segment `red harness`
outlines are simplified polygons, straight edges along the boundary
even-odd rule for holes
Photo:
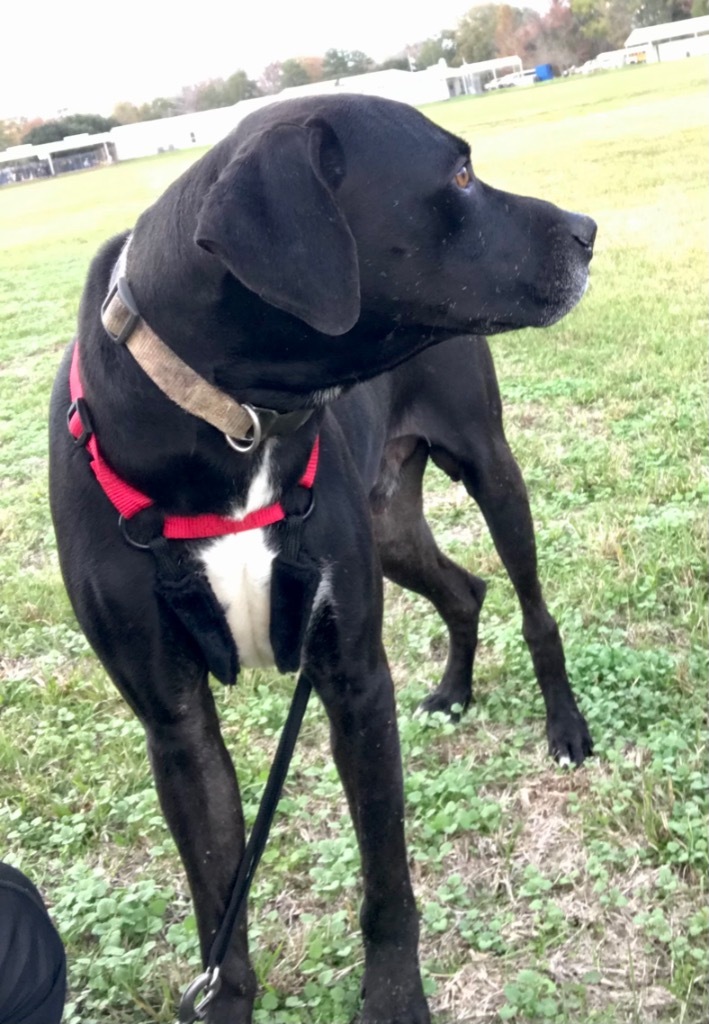
[[[135,488],[118,476],[102,456],[95,433],[87,430],[82,421],[78,406],[79,400],[83,400],[83,388],[80,376],[78,343],[75,342],[70,373],[70,392],[72,404],[68,421],[69,429],[75,440],[85,439],[85,445],[91,457],[90,464],[102,489],[124,520],[128,520],[144,509],[154,505],[153,499]],[[169,515],[164,516],[163,535],[168,539],[201,539],[244,532],[274,524],[285,519],[287,514],[280,501],[254,511],[239,519],[209,513],[191,516]],[[305,470],[299,481],[299,486],[309,489],[313,487],[317,469],[319,453],[319,437],[317,435]]]

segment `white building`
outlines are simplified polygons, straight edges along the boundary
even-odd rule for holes
[[[626,40],[625,49],[635,56],[643,54],[646,62],[670,61],[703,54],[709,54],[709,15],[635,29]]]
[[[247,115],[262,106],[300,96],[345,93],[356,93],[392,99],[418,105],[448,99],[450,94],[444,77],[423,72],[411,72],[393,69],[287,88],[275,95],[244,100],[232,106],[122,126],[112,129],[110,133],[119,161],[166,151],[213,144],[221,139]]]
[[[111,129],[110,136],[116,148],[118,160],[130,159],[164,152],[211,145],[223,138],[239,121],[243,116],[257,105],[272,98],[271,97],[245,101],[232,106],[124,125]]]
[[[499,72],[522,69],[522,62],[517,55],[453,68],[443,61],[419,72],[391,69],[286,88],[276,95],[244,100],[230,107],[116,127],[109,133],[119,160],[145,156],[170,150],[210,145],[220,140],[248,114],[262,106],[300,96],[354,93],[381,97],[420,106],[449,99],[456,96],[482,92],[483,83]]]
[[[445,84],[445,76],[430,73],[433,69],[418,72],[414,72],[397,69],[389,69],[365,74],[318,82],[287,88],[272,98],[276,101],[298,96],[344,93],[355,93],[380,97],[403,102],[416,106],[448,99],[450,94]]]
[[[81,161],[101,162],[144,157],[167,151],[209,146],[219,141],[247,115],[262,106],[300,96],[353,93],[382,97],[419,106],[482,91],[482,82],[499,71],[522,66],[518,56],[454,68],[447,67],[445,61],[419,72],[391,69],[288,88],[276,95],[244,100],[232,106],[119,126],[104,135],[75,137],[45,146],[27,146],[0,154],[0,165],[16,172],[19,165],[22,176],[38,172],[52,174],[63,169],[76,169],[84,163],[69,166],[62,165],[63,155],[81,150]],[[55,167],[53,161],[54,153],[61,153],[62,157]]]
[[[83,133],[66,137],[63,140],[33,145],[25,144],[12,147],[0,153],[0,185],[50,176],[68,171],[86,169],[113,162],[116,158],[116,151],[109,133],[93,134]]]
[[[448,93],[445,98],[463,95],[482,94],[487,83],[500,77],[511,73],[522,74],[523,70],[523,63],[519,56],[511,55],[473,63],[465,63],[459,67],[448,67],[444,59],[439,60],[438,64],[426,69],[426,73],[440,77],[445,81]]]

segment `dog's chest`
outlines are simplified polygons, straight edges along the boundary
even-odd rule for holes
[[[270,641],[270,600],[272,565],[276,552],[269,547],[266,529],[254,529],[218,538],[202,549],[200,555],[210,584],[217,598],[225,610],[226,619],[237,646],[240,662],[243,667],[267,667],[274,664],[274,657]],[[271,453],[267,449],[260,467],[251,484],[245,504],[230,513],[236,518],[241,518],[253,511],[270,505],[275,499],[271,467]]]

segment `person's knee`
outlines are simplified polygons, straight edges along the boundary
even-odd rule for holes
[[[17,869],[0,863],[0,1024],[60,1024],[66,991],[66,961],[63,945],[36,887]]]

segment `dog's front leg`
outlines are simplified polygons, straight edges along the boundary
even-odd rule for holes
[[[197,919],[203,962],[207,960],[212,941],[222,919],[230,893],[236,868],[244,848],[244,823],[237,782],[231,759],[222,740],[213,699],[205,681],[204,685],[171,721],[146,728],[149,754],[162,809],[177,845],[187,873]],[[255,977],[249,963],[245,913],[241,913],[230,948],[220,972],[222,983],[219,993],[209,1008],[208,1024],[250,1024],[256,987]]]
[[[244,846],[245,831],[240,797],[234,767],[222,738],[216,708],[204,667],[192,658],[173,622],[163,615],[152,596],[141,591],[151,583],[144,573],[133,576],[125,592],[133,595],[143,615],[130,617],[128,605],[121,605],[115,592],[108,591],[108,566],[99,565],[94,576],[106,577],[102,601],[93,601],[93,618],[86,616],[90,592],[75,594],[77,611],[93,645],[119,689],[141,721],[146,734],[148,752],[161,807],[186,869],[198,926],[203,964],[207,961],[212,942],[221,923]],[[245,912],[241,914],[220,973],[221,988],[209,1006],[206,1020],[211,1024],[250,1024],[257,982],[249,962]],[[135,561],[130,551],[124,565]],[[121,641],[130,635],[130,644]]]
[[[364,898],[360,917],[365,949],[364,1003],[361,1024],[428,1024],[430,1018],[422,988],[418,960],[418,920],[407,862],[404,832],[403,782],[393,686],[383,651],[374,668],[339,672],[315,685],[330,718],[333,754],[344,785],[360,847],[364,884]]]
[[[153,631],[158,642],[154,644],[141,633],[140,626],[151,622],[147,614],[143,623],[133,623],[133,644],[110,651],[104,647],[105,630],[91,637],[117,685],[141,721],[146,734],[148,752],[161,807],[185,867],[197,921],[203,964],[207,962],[213,939],[221,923],[230,896],[235,874],[245,846],[245,830],[239,791],[233,764],[222,738],[216,708],[204,668],[191,660],[164,618]],[[251,1024],[257,982],[249,961],[245,911],[241,913],[220,972],[221,987],[206,1012],[208,1024]]]

